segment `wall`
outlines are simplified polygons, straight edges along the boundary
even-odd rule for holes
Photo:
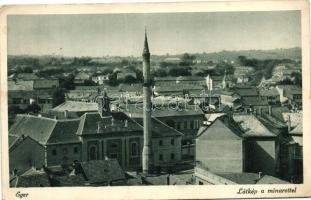
[[[163,167],[173,165],[181,160],[181,137],[164,137],[162,138],[153,138],[152,141],[152,148],[153,154],[154,166],[159,166]],[[174,145],[171,144],[171,139],[174,139]],[[162,155],[164,160],[160,160],[160,155]],[[171,154],[174,154],[174,158],[171,158]],[[160,145],[160,141],[162,141],[162,145]]]
[[[82,153],[81,144],[79,143],[75,143],[73,144],[62,144],[52,145],[48,145],[46,149],[47,159],[47,166],[51,166],[63,164],[71,164],[75,160],[81,161],[82,159],[81,155]],[[74,148],[76,147],[77,149],[78,147],[77,152],[74,152]],[[53,154],[53,150],[54,152],[56,149],[56,155]]]
[[[196,161],[199,161],[201,165],[202,165],[212,172],[234,172],[238,173],[243,172],[243,153],[242,140],[196,140]]]
[[[276,174],[276,150],[275,141],[272,137],[272,139],[261,138],[263,139],[258,138],[254,138],[245,142],[245,148],[246,156],[245,154],[246,164],[246,172],[253,172],[255,173],[262,172],[269,175],[275,176]]]
[[[16,169],[20,172],[26,171],[27,170],[32,166],[37,167],[35,168],[40,168],[44,165],[45,159],[45,151],[44,146],[40,144],[33,140],[28,137],[26,137],[20,144],[9,152],[9,167],[11,172],[15,169]]]

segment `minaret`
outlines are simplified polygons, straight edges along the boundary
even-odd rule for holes
[[[150,172],[152,151],[151,146],[151,87],[150,66],[150,55],[147,37],[146,30],[145,32],[145,36],[143,54],[142,52],[143,62],[143,118],[144,142],[142,160],[142,165],[143,173],[145,174],[149,174]]]

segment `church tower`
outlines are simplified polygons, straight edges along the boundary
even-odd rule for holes
[[[108,95],[107,97],[107,93],[105,89],[100,96],[99,95],[97,99],[98,111],[99,113],[102,118],[104,117],[111,116],[110,109],[110,101]]]
[[[142,156],[142,165],[143,173],[145,174],[149,174],[151,170],[152,157],[151,140],[151,87],[150,66],[150,55],[146,30],[145,32],[145,36],[143,54],[142,52],[143,62],[143,124],[144,138],[144,142]]]

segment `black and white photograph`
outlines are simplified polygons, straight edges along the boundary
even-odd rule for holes
[[[7,40],[7,111],[8,162],[9,188],[56,187],[174,186],[230,185],[293,185],[288,193],[296,193],[295,184],[304,184],[304,150],[303,115],[305,107],[303,102],[302,31],[301,10],[274,10],[270,11],[164,12],[57,14],[10,14],[6,16]],[[283,193],[276,189],[270,193]],[[240,188],[240,193],[249,191]]]

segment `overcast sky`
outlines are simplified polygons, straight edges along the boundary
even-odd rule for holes
[[[239,50],[301,47],[301,36],[300,11],[274,11],[272,12],[234,12],[200,13],[131,14],[73,15],[50,15],[8,16],[8,54],[12,55],[25,54],[37,55],[50,54],[59,54],[67,56],[103,56],[107,55],[134,56],[138,56],[142,53],[144,34],[144,26],[147,26],[148,37],[151,54],[177,54],[187,52],[192,53],[199,52],[212,52],[224,50]]]

